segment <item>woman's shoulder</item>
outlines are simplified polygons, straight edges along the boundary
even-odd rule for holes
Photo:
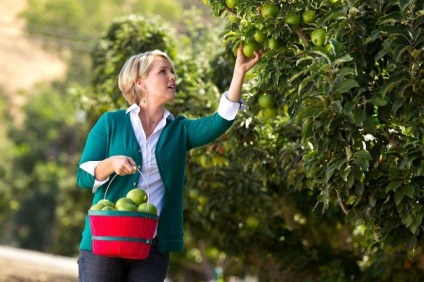
[[[102,114],[101,118],[112,119],[116,119],[124,117],[126,114],[126,110],[122,109],[120,110],[115,110],[107,111]]]

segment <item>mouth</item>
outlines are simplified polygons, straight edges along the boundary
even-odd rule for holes
[[[176,89],[176,85],[174,84],[171,85],[167,87],[170,89],[176,90],[174,89]]]

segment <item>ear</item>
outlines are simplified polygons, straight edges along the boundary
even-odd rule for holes
[[[141,78],[137,78],[136,82],[134,83],[138,86],[144,86],[144,83],[142,79]]]

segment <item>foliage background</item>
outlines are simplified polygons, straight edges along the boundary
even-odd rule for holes
[[[198,1],[62,1],[30,1],[25,17],[29,34],[45,38],[46,47],[60,54],[68,63],[68,72],[63,80],[37,87],[24,108],[26,120],[20,128],[9,120],[7,104],[0,104],[5,115],[1,141],[0,219],[4,227],[0,232],[0,242],[25,248],[72,256],[76,255],[83,219],[90,204],[90,195],[75,188],[74,171],[88,130],[102,111],[125,107],[113,79],[127,55],[157,46],[169,52],[177,66],[179,81],[177,98],[170,108],[171,112],[195,117],[214,112],[219,95],[228,87],[234,61],[234,48],[241,42],[249,42],[258,28],[270,38],[278,38],[287,44],[272,50],[264,43],[265,56],[247,78],[244,93],[250,109],[242,112],[231,130],[214,143],[189,153],[186,184],[186,252],[172,255],[170,278],[176,281],[224,280],[232,276],[254,275],[262,281],[420,281],[423,277],[424,262],[422,252],[422,147],[423,41],[424,9],[422,1],[269,1],[279,6],[277,19],[262,18],[259,1],[242,0],[232,11],[220,0]],[[284,23],[288,12],[300,13],[306,8],[317,10],[316,22],[295,28]],[[257,102],[263,92],[273,96],[278,115],[268,120]],[[318,47],[308,42],[308,36],[318,26],[327,30],[326,47]],[[228,21],[228,14],[237,15],[242,21]]]

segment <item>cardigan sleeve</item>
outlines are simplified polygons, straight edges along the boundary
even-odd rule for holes
[[[94,175],[81,168],[81,164],[91,161],[99,161],[104,160],[107,156],[106,157],[108,139],[107,134],[108,136],[106,124],[107,114],[103,114],[99,119],[92,129],[88,135],[84,149],[77,169],[76,174],[77,183],[80,188],[93,188],[95,181]]]

